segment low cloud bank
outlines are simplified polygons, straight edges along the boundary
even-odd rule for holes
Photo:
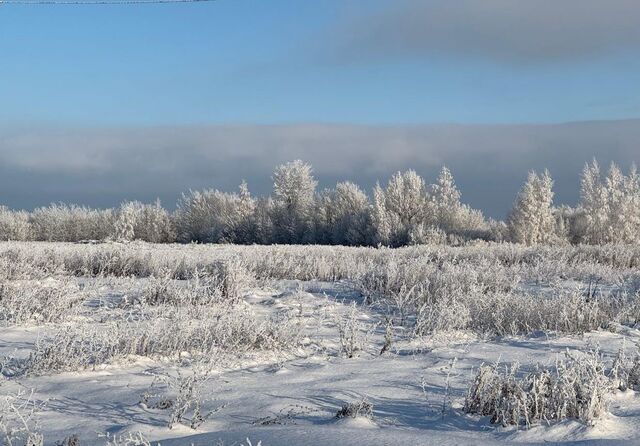
[[[115,205],[125,199],[153,200],[158,197],[171,208],[181,193],[189,189],[210,188],[234,190],[242,179],[246,179],[253,193],[261,196],[271,191],[271,173],[277,164],[299,158],[311,163],[322,187],[329,187],[339,180],[350,179],[369,190],[377,181],[385,182],[394,171],[411,168],[432,181],[443,164],[450,167],[462,191],[464,201],[494,217],[504,218],[528,170],[548,168],[556,182],[556,201],[572,204],[578,199],[579,175],[585,162],[595,157],[603,164],[614,161],[626,168],[633,162],[640,162],[640,120],[572,123],[555,125],[465,125],[379,126],[323,125],[308,124],[271,126],[256,125],[79,129],[43,128],[0,129],[0,202],[13,208],[30,208],[56,201],[72,202],[97,207]]]

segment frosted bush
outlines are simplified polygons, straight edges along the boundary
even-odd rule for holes
[[[231,305],[239,302],[243,293],[254,283],[254,279],[244,266],[238,261],[221,262],[217,261],[203,269],[196,269],[189,273],[189,279],[185,281],[177,281],[171,278],[172,273],[168,272],[158,277],[151,277],[142,292],[141,300],[144,304],[153,305],[165,304],[178,305],[185,304],[198,305],[220,302],[225,302]]]
[[[460,329],[469,329],[488,334],[524,334],[538,330],[578,333],[608,326],[612,322],[634,325],[640,320],[638,289],[640,285],[640,248],[629,246],[528,247],[508,244],[482,244],[461,247],[439,246],[419,246],[396,249],[351,248],[324,246],[185,246],[153,245],[136,242],[128,244],[79,245],[61,244],[8,243],[0,244],[0,275],[12,279],[68,274],[76,276],[150,278],[143,297],[150,304],[167,304],[187,301],[203,303],[220,300],[236,302],[255,281],[296,280],[342,281],[341,286],[354,287],[361,291],[367,302],[389,310],[394,320],[418,334]],[[173,283],[169,279],[178,279],[185,283]]]
[[[211,381],[212,361],[192,363],[187,371],[178,370],[172,374],[168,373],[156,374],[150,388],[141,396],[141,403],[144,408],[165,410],[170,412],[169,420],[167,425],[170,430],[177,424],[183,424],[195,430],[215,413],[220,410],[222,405],[206,412],[204,406],[208,401],[204,398],[205,386]]]
[[[140,432],[131,432],[121,435],[117,435],[108,433],[101,435],[105,440],[104,446],[152,446],[152,443],[147,439],[145,435]]]
[[[43,436],[38,430],[36,420],[36,416],[42,405],[35,402],[32,393],[21,391],[14,393],[5,393],[0,398],[0,437],[4,446],[43,446],[44,442]]]
[[[0,324],[19,324],[31,322],[38,323],[60,322],[67,319],[78,312],[78,308],[84,300],[84,296],[80,292],[78,285],[65,278],[59,279],[50,278],[42,281],[27,280],[21,281],[0,281]]]
[[[297,334],[292,319],[286,315],[277,315],[270,319],[261,320],[246,306],[211,305],[207,306],[165,306],[149,307],[103,324],[85,323],[64,327],[53,335],[39,339],[33,352],[21,365],[17,373],[44,374],[85,369],[134,356],[144,356],[159,359],[177,360],[184,355],[195,358],[207,357],[219,352],[227,352],[239,355],[245,352],[264,350],[276,351],[290,348],[297,344]]]
[[[370,327],[359,319],[358,308],[354,302],[345,314],[338,316],[337,325],[341,349],[341,353],[347,358],[352,358],[356,356],[358,352],[365,349],[368,336],[372,327]]]
[[[615,387],[623,391],[629,389],[637,391],[640,390],[640,352],[636,351],[634,355],[628,357],[624,348],[622,348],[615,357],[610,374],[612,378]]]
[[[480,367],[467,394],[464,408],[465,412],[490,417],[491,422],[503,425],[529,426],[543,422],[558,421],[569,418],[577,419],[590,425],[607,412],[611,392],[614,388],[611,379],[605,372],[605,367],[598,352],[592,351],[585,354],[566,354],[565,360],[559,360],[553,368],[540,368],[530,373],[522,374],[517,363],[510,366],[492,365],[484,365]]]
[[[341,408],[336,414],[336,418],[355,418],[362,417],[370,419],[374,418],[373,417],[373,404],[369,402],[365,397],[361,400],[356,402],[344,403]]]
[[[36,265],[21,257],[19,253],[10,251],[5,253],[5,255],[0,257],[0,281],[13,280],[38,279],[44,278],[52,273],[52,271],[43,270]]]

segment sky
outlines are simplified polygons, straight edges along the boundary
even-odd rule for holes
[[[268,0],[218,0],[213,2],[151,5],[0,5],[0,202],[16,208],[29,208],[60,200],[95,206],[112,206],[125,199],[151,200],[158,195],[170,207],[183,190],[205,187],[231,189],[244,177],[257,195],[269,193],[269,176],[276,163],[300,157],[313,163],[322,186],[347,178],[369,187],[378,180],[384,183],[395,170],[413,168],[430,179],[444,162],[451,167],[466,201],[495,217],[503,218],[528,170],[548,167],[556,179],[557,200],[575,204],[579,169],[595,155],[603,164],[640,162],[640,139],[637,131],[640,114],[640,3],[636,0],[539,0],[521,3],[511,0]]]

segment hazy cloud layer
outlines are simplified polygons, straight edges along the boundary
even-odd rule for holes
[[[595,156],[605,165],[612,160],[626,165],[640,161],[640,120],[580,123],[556,125],[516,125],[494,126],[470,125],[436,125],[405,127],[379,127],[332,125],[170,127],[92,129],[75,130],[49,128],[0,130],[0,202],[16,208],[29,208],[55,201],[73,202],[95,206],[112,206],[125,199],[151,200],[158,196],[171,208],[183,190],[208,187],[233,191],[244,177],[255,194],[270,193],[270,177],[275,164],[298,158],[311,162],[322,186],[332,186],[337,180],[352,179],[368,189],[378,180],[384,182],[397,170],[413,168],[431,181],[443,163],[451,168],[467,202],[493,216],[504,217],[528,170],[548,167],[556,180],[558,201],[573,203],[577,199],[579,173],[584,163]]]
[[[498,0],[392,0],[383,2],[385,6],[368,14],[359,13],[349,17],[329,37],[338,48],[338,54],[347,59],[442,55],[472,56],[511,63],[535,63],[588,57],[618,51],[640,49],[640,2],[636,0],[538,0],[532,1]]]

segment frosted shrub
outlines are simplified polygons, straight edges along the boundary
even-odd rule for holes
[[[189,279],[183,282],[173,280],[169,271],[157,277],[150,278],[142,293],[142,302],[149,305],[168,304],[176,305],[183,304],[206,304],[216,302],[225,302],[229,304],[235,304],[239,302],[243,294],[254,282],[252,275],[241,262],[233,260],[223,262],[217,261],[202,269],[196,269],[188,273]]]
[[[487,334],[524,334],[538,330],[579,333],[608,326],[612,322],[634,325],[640,321],[639,274],[640,248],[629,246],[528,247],[508,244],[482,244],[461,247],[439,246],[418,246],[395,249],[349,248],[333,246],[161,246],[135,242],[129,244],[75,245],[62,244],[4,243],[0,246],[0,277],[15,279],[64,274],[78,276],[151,278],[143,296],[147,304],[175,305],[180,302],[239,301],[244,291],[258,280],[265,281],[286,279],[330,281],[341,281],[341,286],[354,287],[361,291],[367,302],[389,310],[394,320],[418,334],[455,329],[468,329]],[[585,286],[570,289],[570,282],[580,282]]]
[[[516,293],[492,293],[469,302],[471,316],[469,327],[481,333],[487,333],[499,335],[512,335],[525,334],[537,331],[548,331],[563,333],[583,333],[600,328],[604,328],[611,322],[615,320],[622,309],[621,302],[612,297],[600,299],[589,298],[579,289],[569,290],[557,289],[546,295],[532,294],[524,291]]]
[[[14,281],[0,282],[0,324],[18,324],[31,322],[38,323],[60,322],[77,313],[78,308],[84,299],[79,290],[78,286],[67,279],[47,279],[41,282],[31,281]]]
[[[624,348],[619,351],[614,360],[610,375],[612,377],[615,387],[623,391],[629,389],[637,391],[640,390],[640,352],[636,352],[630,359],[626,354]]]
[[[353,358],[357,353],[365,348],[369,333],[367,325],[359,320],[358,308],[354,302],[349,308],[346,314],[339,316],[337,324],[342,355],[343,353],[346,358]]]
[[[240,300],[242,292],[255,282],[253,275],[248,269],[246,265],[242,260],[234,258],[226,261],[218,261],[213,263],[207,267],[207,273],[209,277],[213,278],[217,284],[224,300],[234,303]]]
[[[484,365],[480,367],[466,397],[464,412],[491,417],[491,422],[503,425],[520,425],[528,427],[541,422],[558,421],[568,418],[577,419],[588,424],[592,424],[607,411],[610,394],[613,389],[612,381],[605,373],[605,367],[598,352],[594,351],[578,356],[567,352],[565,360],[559,360],[554,368],[541,368],[533,372],[522,375],[517,363],[510,366]]]
[[[430,302],[422,303],[417,309],[415,316],[415,324],[412,331],[416,335],[422,335],[430,333],[464,329],[469,327],[472,318],[470,309],[462,299],[458,296],[450,295],[445,298]]]
[[[104,446],[152,446],[152,443],[140,432],[136,432],[134,433],[130,432],[122,435],[117,435],[108,433],[101,435],[106,441]]]
[[[369,402],[365,397],[361,400],[356,402],[344,403],[341,408],[336,414],[336,418],[353,418],[362,417],[370,419],[374,418],[373,417],[373,404]]]
[[[139,312],[100,325],[87,323],[64,327],[52,336],[39,339],[33,352],[21,365],[17,373],[44,374],[85,369],[134,356],[144,356],[159,359],[178,359],[184,354],[197,358],[206,357],[218,352],[231,352],[235,354],[258,350],[282,350],[293,347],[297,342],[297,333],[290,317],[282,315],[263,321],[258,319],[251,309],[243,306],[210,305],[206,306],[161,306],[144,308]]]
[[[42,268],[21,256],[19,252],[8,251],[0,255],[0,282],[8,280],[42,279],[51,274],[56,274],[60,271],[55,271],[51,270],[56,267],[50,264],[44,268]]]
[[[37,412],[41,409],[41,405],[37,404],[34,400],[32,394],[20,390],[18,393],[6,393],[0,397],[0,437],[4,446],[43,446],[44,442],[43,436],[38,432],[36,420]]]
[[[207,401],[203,399],[206,384],[211,381],[211,365],[206,363],[194,363],[187,372],[178,370],[175,374],[159,374],[154,376],[154,380],[149,389],[142,395],[141,402],[144,408],[167,410],[171,413],[167,426],[171,429],[177,424],[182,424],[194,429],[196,429],[222,407],[218,407],[210,411],[205,411],[203,406]]]

